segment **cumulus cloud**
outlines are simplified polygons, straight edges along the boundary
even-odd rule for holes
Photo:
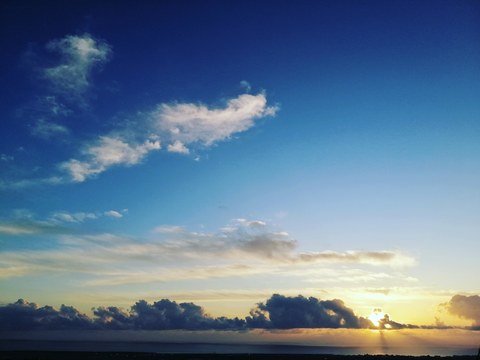
[[[397,322],[393,321],[388,314],[385,314],[383,318],[378,321],[379,323],[378,328],[383,329],[406,329],[431,328],[437,328],[434,326],[420,326],[409,324],[404,324]]]
[[[265,303],[259,303],[256,308],[251,311],[250,316],[246,318],[247,324],[252,327],[272,328],[277,329],[308,328],[375,328],[371,321],[365,318],[356,316],[351,308],[346,307],[343,301],[338,299],[322,301],[314,297],[307,298],[300,295],[295,297],[289,297],[277,294],[273,294]]]
[[[40,307],[36,304],[21,299],[14,303],[0,306],[0,330],[6,331],[17,330],[73,330],[88,329],[111,330],[214,330],[283,329],[308,328],[398,329],[405,328],[437,328],[430,326],[424,326],[406,325],[392,321],[387,314],[376,327],[369,319],[359,316],[340,299],[322,300],[314,297],[294,296],[286,296],[278,294],[274,294],[264,302],[258,303],[245,318],[212,317],[201,307],[191,302],[178,303],[168,299],[163,299],[150,303],[144,300],[139,300],[127,310],[114,306],[105,306],[93,308],[93,318],[83,314],[73,307],[62,305],[58,311],[50,306]],[[438,329],[443,329],[448,327],[442,326]]]
[[[142,161],[146,154],[152,151],[161,149],[160,141],[156,139],[148,139],[141,143],[132,143],[120,137],[106,136],[102,136],[95,142],[87,146],[83,149],[83,160],[72,159],[60,164],[60,168],[66,171],[74,182],[82,182],[103,172],[111,167],[120,165],[129,166],[135,165]]]
[[[274,294],[264,303],[258,304],[245,319],[221,317],[212,317],[206,313],[202,307],[190,302],[177,303],[168,299],[163,299],[150,304],[144,300],[138,300],[128,311],[114,306],[93,308],[93,318],[88,317],[72,307],[63,305],[57,310],[49,306],[40,307],[34,303],[30,303],[21,299],[14,303],[0,307],[0,330],[48,330],[71,329],[121,329],[160,330],[181,329],[188,330],[264,328],[273,329],[312,328],[369,328],[373,326],[370,321],[358,316],[340,300],[319,300],[313,297],[307,298],[302,296],[290,297]]]
[[[50,306],[40,307],[34,303],[30,303],[20,298],[17,302],[0,307],[0,330],[18,330],[22,331],[29,330],[48,330],[53,329],[58,330],[81,329],[88,329],[92,328],[92,320],[74,308],[69,306],[62,305],[58,311]]]
[[[456,295],[451,298],[449,302],[442,304],[450,313],[459,317],[473,321],[473,326],[480,327],[480,296],[476,295],[469,296],[461,295]]]
[[[244,321],[237,319],[218,318],[216,319],[206,315],[201,307],[192,303],[182,303],[178,304],[174,301],[165,299],[149,304],[143,300],[137,302],[131,307],[133,321],[135,328],[151,330],[182,329],[195,330],[214,329],[237,328],[244,326]]]
[[[190,150],[181,142],[177,140],[172,144],[169,144],[167,148],[167,149],[169,152],[185,154],[189,154],[190,152]]]
[[[186,330],[229,329],[240,329],[245,328],[245,320],[234,318],[233,319],[224,317],[213,318],[204,312],[203,308],[193,303],[179,303],[167,299],[163,299],[149,305],[144,299],[137,302],[127,311],[114,306],[93,308],[94,317],[90,318],[72,307],[63,305],[57,310],[50,306],[39,307],[38,305],[20,299],[15,303],[0,307],[0,330],[67,330],[106,329],[115,330],[119,329],[160,330],[182,329]]]
[[[89,34],[85,34],[81,36],[71,35],[51,41],[46,46],[47,50],[60,54],[60,62],[55,66],[44,69],[44,75],[46,79],[50,81],[55,91],[64,95],[73,96],[82,95],[90,86],[90,77],[93,69],[102,65],[107,62],[111,54],[111,47],[103,41],[94,38]]]

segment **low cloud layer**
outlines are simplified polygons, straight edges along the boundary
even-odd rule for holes
[[[46,306],[40,307],[35,304],[19,299],[17,302],[0,307],[0,330],[42,330],[53,329],[57,330],[84,329],[92,328],[93,321],[88,317],[72,307],[63,305],[57,310],[50,306]]]
[[[290,329],[293,328],[374,328],[373,323],[368,319],[355,315],[352,309],[346,307],[343,301],[338,299],[322,301],[314,297],[307,298],[302,296],[291,297],[275,294],[264,303],[259,303],[256,308],[251,311],[250,316],[246,318],[247,323],[249,327],[256,328]]]
[[[0,307],[0,331],[52,330],[199,330],[293,329],[298,328],[321,329],[343,328],[354,329],[382,329],[386,330],[405,329],[447,329],[452,328],[447,326],[423,326],[404,324],[391,320],[387,314],[375,324],[369,319],[358,315],[340,299],[322,300],[314,297],[288,296],[273,294],[269,299],[256,305],[245,318],[212,317],[201,307],[191,302],[178,303],[167,298],[151,303],[140,299],[127,310],[114,306],[104,306],[92,309],[93,317],[83,314],[73,307],[62,305],[58,310],[50,306],[40,306],[22,299]],[[464,297],[457,295],[463,298],[452,298],[454,304],[469,297],[475,308],[478,296]]]
[[[132,305],[130,309],[126,310],[113,306],[93,308],[93,317],[89,317],[72,307],[63,305],[58,310],[48,306],[40,307],[34,303],[30,303],[21,299],[14,303],[0,307],[0,330],[8,331],[21,330],[59,330],[82,329],[105,329],[116,330],[120,329],[155,330],[169,330],[173,329],[194,330],[224,330],[228,329],[237,330],[258,328],[271,329],[316,328],[376,328],[370,320],[358,316],[340,300],[322,300],[312,297],[306,298],[302,296],[290,297],[274,294],[264,303],[259,303],[245,319],[221,317],[212,317],[204,312],[203,308],[193,303],[179,303],[166,299],[161,300],[151,303],[141,300]]]

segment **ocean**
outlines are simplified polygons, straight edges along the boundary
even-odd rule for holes
[[[321,354],[344,355],[379,355],[383,354],[394,355],[409,355],[418,356],[422,355],[439,356],[466,355],[477,355],[478,348],[436,347],[380,347],[314,346],[267,344],[223,344],[195,343],[176,343],[125,341],[80,341],[10,340],[2,339],[0,343],[0,351],[35,351],[104,352],[127,352],[150,353],[180,354],[185,353],[210,354]]]

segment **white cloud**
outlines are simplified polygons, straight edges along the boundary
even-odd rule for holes
[[[61,212],[57,212],[52,215],[52,220],[61,221],[59,222],[76,223],[80,223],[85,221],[86,220],[93,220],[98,218],[98,216],[94,213],[79,212],[73,213],[63,211]]]
[[[51,215],[49,221],[55,223],[61,222],[68,223],[81,223],[87,220],[94,220],[102,218],[100,217],[118,218],[122,218],[128,211],[128,209],[124,209],[120,211],[114,210],[110,210],[102,212],[76,212],[58,211]]]
[[[71,159],[61,164],[60,168],[68,172],[74,182],[82,182],[91,177],[103,172],[112,166],[119,165],[123,165],[130,166],[139,163],[149,151],[159,150],[161,147],[159,140],[146,140],[142,143],[128,143],[125,139],[109,136],[101,136],[98,141],[88,146],[84,150],[84,160]]]
[[[102,136],[97,144],[90,146],[85,151],[98,165],[107,167],[118,164],[133,165],[138,163],[149,151],[160,149],[160,142],[156,140],[147,140],[142,144],[130,144],[123,139],[106,136]]]
[[[174,233],[181,233],[185,231],[185,230],[183,227],[179,226],[172,226],[165,225],[157,227],[152,231],[155,233],[171,234]]]
[[[167,149],[169,152],[185,154],[189,154],[190,152],[188,148],[181,142],[177,140],[173,144],[169,144],[167,148]]]
[[[0,234],[15,235],[22,235],[33,234],[37,232],[36,229],[31,227],[18,225],[8,224],[3,224],[5,225],[0,224]]]
[[[184,146],[196,143],[206,146],[210,146],[217,142],[230,138],[233,134],[245,131],[252,127],[255,119],[261,118],[267,116],[274,116],[278,109],[274,106],[267,106],[267,100],[265,94],[261,93],[256,95],[244,94],[229,100],[224,108],[209,108],[205,105],[189,103],[171,104],[161,104],[152,115],[156,129],[164,136],[168,136],[173,147],[176,142],[180,142]]]
[[[274,116],[278,110],[278,106],[268,106],[265,92],[254,95],[248,93],[251,89],[249,82],[241,81],[241,87],[247,92],[227,101],[223,107],[211,107],[198,103],[161,103],[152,111],[139,112],[140,116],[136,121],[90,141],[84,144],[80,156],[76,156],[57,164],[57,168],[68,175],[53,176],[48,178],[11,182],[0,181],[0,188],[20,188],[44,184],[54,184],[70,182],[82,182],[98,175],[115,165],[129,166],[137,164],[151,151],[161,149],[160,140],[165,143],[167,151],[187,155],[195,151],[196,147],[205,148],[227,139],[254,126],[256,120],[268,116]],[[69,134],[70,130],[56,120],[52,121],[50,117],[58,118],[72,114],[72,99],[81,107],[84,100],[84,95],[91,86],[91,76],[94,69],[99,68],[110,59],[112,52],[111,46],[102,40],[96,39],[89,34],[82,35],[70,35],[48,42],[45,49],[60,55],[57,65],[42,69],[43,77],[51,83],[53,92],[39,98],[35,105],[41,116],[37,116],[31,131],[33,135],[46,139]],[[193,157],[197,162],[201,157],[194,153]],[[7,157],[2,157],[2,161],[6,161]]]
[[[46,139],[56,136],[64,136],[69,134],[69,130],[64,126],[60,124],[52,122],[47,121],[43,119],[41,119],[36,122],[31,131],[33,135]]]
[[[115,210],[111,210],[104,212],[104,215],[108,217],[115,218],[121,218],[123,217],[125,212],[126,212],[126,209],[121,212]]]
[[[20,218],[22,217],[16,217],[6,220],[3,220],[0,224],[0,234],[20,236],[24,235],[41,234],[57,234],[65,232],[65,230],[57,225],[49,221],[40,221],[30,217]]]
[[[51,67],[44,70],[44,75],[52,84],[55,90],[59,92],[70,96],[83,94],[90,87],[90,75],[93,68],[103,64],[107,61],[111,53],[111,49],[109,45],[102,41],[94,39],[88,34],[81,36],[71,35],[61,39],[51,41],[46,45],[47,49],[61,54],[61,61],[57,66]]]
[[[277,108],[272,106],[267,106],[266,95],[262,93],[257,95],[244,94],[228,101],[226,107],[218,109],[210,109],[204,105],[191,104],[159,105],[157,110],[147,115],[148,121],[138,123],[123,130],[122,135],[116,134],[101,136],[94,142],[84,147],[81,159],[71,159],[60,164],[60,169],[68,173],[73,182],[82,182],[103,172],[112,166],[117,165],[127,166],[137,164],[150,152],[161,148],[160,139],[164,139],[168,142],[167,151],[185,154],[190,154],[190,149],[186,146],[198,144],[205,146],[211,146],[216,142],[230,138],[233,134],[244,131],[253,126],[255,120],[262,117],[275,115]],[[130,139],[143,139],[148,139],[141,143]]]
[[[80,224],[87,221],[93,220],[97,220],[103,217],[116,218],[121,218],[128,212],[128,208],[118,211],[112,210],[101,212],[79,212],[57,211],[53,213],[45,219],[39,219],[32,213],[24,209],[20,209],[13,212],[11,217],[0,220],[0,235],[6,235],[21,236],[37,234],[66,234],[70,233],[69,224]]]

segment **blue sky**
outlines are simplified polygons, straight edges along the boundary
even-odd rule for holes
[[[0,303],[9,304],[20,298],[56,306],[66,302],[86,312],[93,306],[112,305],[128,308],[137,299],[152,301],[163,298],[199,303],[209,314],[245,317],[254,305],[276,293],[342,300],[359,315],[368,317],[376,307],[405,323],[420,325],[443,324],[459,326],[479,325],[478,308],[479,280],[480,184],[480,7],[476,1],[302,1],[222,2],[218,1],[104,2],[5,2],[1,4],[0,27],[1,60],[0,130]],[[453,295],[465,296],[472,312],[452,309]]]

